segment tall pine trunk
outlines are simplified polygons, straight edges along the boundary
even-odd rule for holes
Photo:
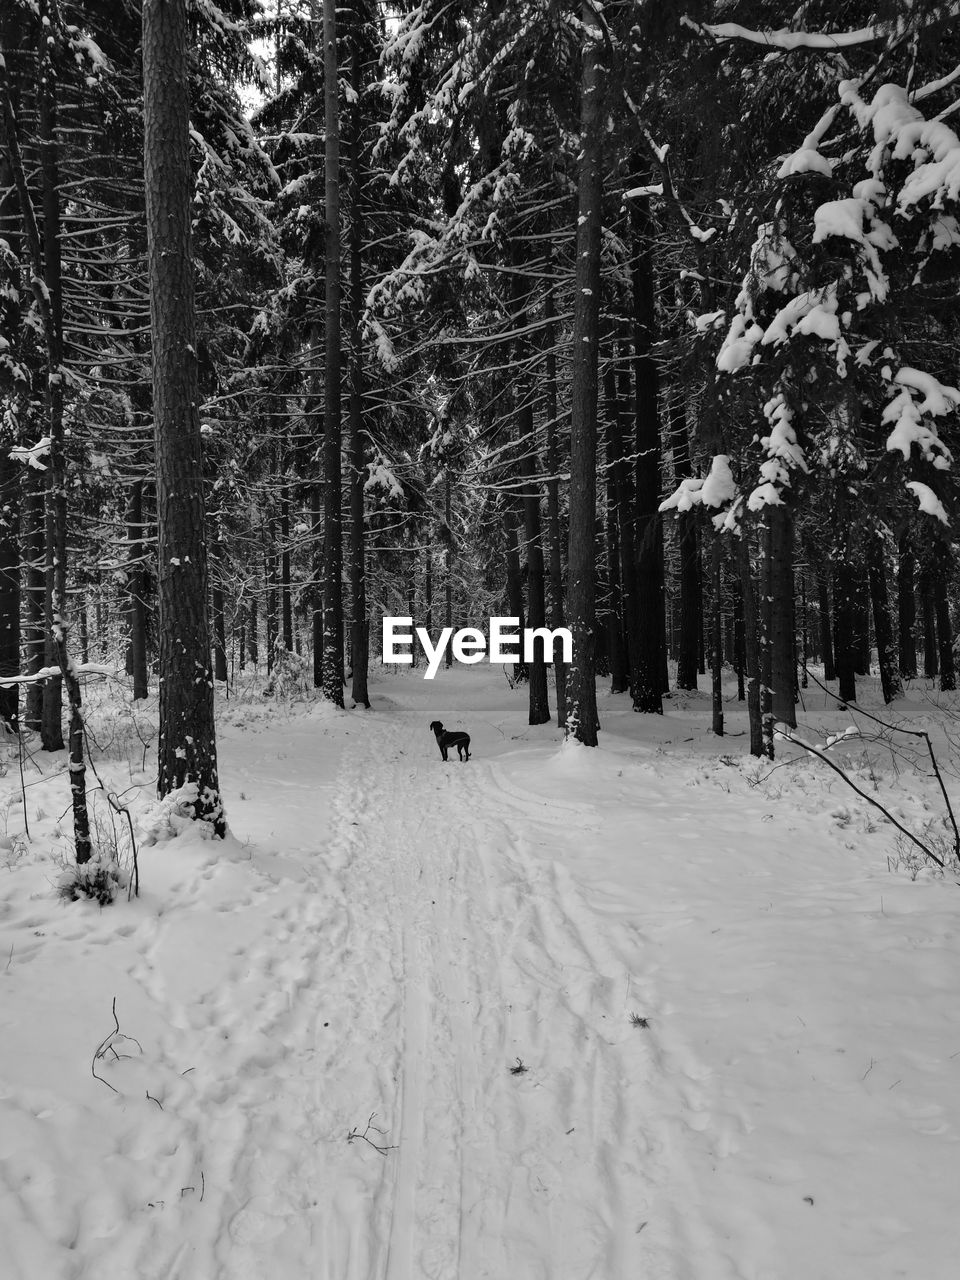
[[[635,201],[633,216],[633,253],[631,267],[633,296],[634,380],[636,429],[636,536],[639,633],[637,673],[632,695],[634,711],[662,714],[663,656],[663,570],[662,531],[659,512],[660,491],[659,460],[658,374],[652,351],[656,333],[655,297],[650,242],[651,227],[645,201]]]
[[[545,339],[546,463],[549,475],[547,482],[547,510],[551,596],[551,629],[565,626],[561,525],[559,492],[558,404],[555,344],[556,340],[556,314],[552,283],[546,290],[544,301]],[[558,727],[564,727],[566,722],[566,666],[558,647],[554,659],[554,671]]]
[[[746,692],[751,754],[759,757],[765,754],[765,749],[761,710],[757,594],[753,576],[750,549],[750,535],[747,524],[742,521],[738,549],[738,564],[744,624],[744,661],[747,687]]]
[[[793,515],[787,504],[771,506],[767,512],[770,534],[770,566],[771,596],[769,601],[770,615],[772,713],[775,720],[796,728],[795,694],[796,674],[794,610],[794,588],[792,562],[793,540]]]
[[[899,562],[897,580],[899,662],[901,675],[906,679],[916,678],[917,673],[916,610],[916,598],[914,585],[915,559],[909,540],[909,535],[904,532],[899,541]]]
[[[4,423],[0,423],[0,677],[20,675],[21,604],[19,465],[10,459],[10,449],[17,441]],[[9,246],[9,260],[0,259],[0,347],[14,345],[21,321],[18,284],[19,280],[20,235],[18,202],[9,163],[4,153],[0,149],[0,238]],[[19,685],[0,686],[0,722],[12,732],[19,732]],[[4,21],[0,18],[0,34],[7,45],[7,31]]]
[[[520,456],[519,467],[524,486],[522,493],[527,573],[527,627],[542,628],[546,623],[545,600],[544,564],[541,534],[540,494],[536,478],[535,444],[533,407],[528,390],[525,386],[521,388],[522,401],[519,411]],[[536,639],[532,658],[528,665],[528,724],[535,725],[550,721],[544,641]]]
[[[67,511],[64,448],[63,310],[61,247],[61,205],[56,106],[54,91],[56,77],[50,53],[52,41],[42,40],[39,100],[40,155],[43,225],[43,272],[48,301],[47,315],[48,375],[45,392],[45,403],[50,441],[46,474],[45,511],[45,614],[46,660],[48,667],[58,665],[60,649],[56,631],[68,626],[66,611]],[[44,682],[41,730],[41,742],[48,751],[64,749],[62,718],[62,676],[54,676]],[[49,26],[49,0],[41,0],[40,18]]]
[[[677,519],[678,539],[680,608],[676,686],[680,690],[696,690],[698,686],[698,634],[700,577],[698,563],[696,509],[679,513]],[[685,399],[682,387],[675,387],[670,404],[672,433],[671,438],[675,479],[679,481],[692,475]]]
[[[838,695],[842,702],[856,702],[856,638],[855,625],[857,582],[856,572],[842,551],[836,560],[834,567],[833,595],[835,623],[834,638],[836,671],[839,682]]]
[[[363,427],[364,377],[361,321],[363,306],[363,263],[362,252],[364,236],[365,192],[361,145],[362,130],[360,52],[355,47],[351,66],[354,101],[350,142],[350,163],[353,187],[353,197],[350,228],[350,388],[349,411],[350,484],[350,530],[351,628],[350,634],[352,698],[354,704],[369,709],[368,676],[369,654],[369,627],[367,615],[365,546],[365,447]],[[431,565],[427,563],[427,594],[432,597]]]
[[[820,634],[820,639],[825,681],[836,680],[836,672],[830,596],[830,577],[828,565],[821,561],[816,568]]]
[[[566,736],[588,746],[597,746],[598,725],[595,668],[595,559],[599,309],[601,284],[602,169],[605,89],[608,70],[603,61],[603,43],[592,4],[582,0],[583,43],[580,106],[581,129],[578,184],[575,291],[571,361],[571,430],[568,575],[569,619],[573,652],[567,676]]]
[[[218,837],[227,831],[218,780],[208,613],[208,580],[205,541],[191,221],[193,209],[193,185],[190,160],[187,0],[143,0],[144,168],[152,340],[153,403],[157,480],[160,669],[159,794],[163,796],[189,782],[197,784],[194,817],[210,823]]]
[[[897,661],[889,606],[883,545],[879,536],[869,536],[867,548],[867,564],[881,683],[884,700],[887,704],[903,695],[903,687]]]
[[[127,524],[128,538],[128,567],[127,576],[129,599],[131,673],[133,678],[133,700],[145,700],[148,694],[147,652],[146,641],[146,573],[144,565],[144,549],[143,482],[138,480],[131,485],[128,508]]]
[[[323,694],[325,698],[341,708],[344,704],[343,607],[342,599],[341,436],[340,196],[339,159],[339,81],[336,0],[323,0],[325,139],[325,218],[324,222],[325,302],[324,447],[323,451],[325,492],[324,526]]]

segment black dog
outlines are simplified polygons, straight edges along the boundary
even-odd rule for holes
[[[448,761],[448,749],[453,747],[457,749],[460,761],[470,760],[470,737],[466,732],[446,731],[441,722],[435,721],[430,724],[429,728],[434,732],[444,761]]]

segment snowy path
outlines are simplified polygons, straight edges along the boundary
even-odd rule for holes
[[[602,751],[558,750],[555,728],[525,729],[513,697],[455,672],[437,692],[416,679],[394,681],[371,713],[339,715],[322,708],[278,722],[226,714],[220,745],[233,839],[222,846],[190,837],[142,851],[143,897],[107,910],[51,903],[44,866],[17,864],[0,881],[3,1025],[17,1052],[0,1054],[0,1272],[4,1280],[652,1280],[951,1280],[960,1240],[950,1199],[960,1140],[960,1014],[952,993],[959,948],[952,886],[888,875],[880,835],[859,829],[827,790],[774,800],[718,754],[665,753],[634,738],[638,719],[610,720]],[[474,734],[474,760],[443,765],[425,727],[436,708]],[[114,997],[123,1040],[90,1070]]]
[[[675,1275],[680,1213],[651,1228],[649,1211],[661,1185],[677,1186],[654,1100],[661,1080],[650,1038],[629,1019],[644,969],[639,936],[629,922],[596,915],[563,867],[533,854],[530,840],[563,842],[589,830],[592,820],[582,804],[554,805],[508,792],[501,770],[482,760],[447,766],[422,750],[422,713],[394,711],[338,735],[341,755],[333,786],[315,789],[303,775],[318,729],[308,722],[259,738],[255,771],[262,786],[275,768],[285,780],[279,813],[266,813],[272,833],[333,832],[301,847],[303,881],[273,884],[230,908],[270,923],[270,932],[245,942],[211,998],[194,996],[181,1021],[210,1040],[230,1038],[221,1076],[195,1100],[215,1162],[205,1181],[220,1210],[209,1215],[207,1248],[155,1267],[159,1240],[144,1242],[143,1274],[247,1280],[279,1265],[278,1274],[325,1280],[555,1280]],[[152,974],[175,967],[176,929],[165,940],[170,954],[145,957]],[[370,1139],[390,1149],[382,1154],[347,1133],[363,1130],[373,1114]],[[201,874],[227,877],[215,863]],[[336,1189],[325,1201],[315,1188]]]

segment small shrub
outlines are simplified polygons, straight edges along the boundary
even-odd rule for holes
[[[118,863],[109,857],[96,856],[83,865],[74,864],[65,868],[57,883],[57,893],[62,900],[71,902],[84,898],[95,901],[101,906],[111,904],[126,883],[126,877]]]

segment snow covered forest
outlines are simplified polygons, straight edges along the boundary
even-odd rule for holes
[[[960,11],[958,0],[219,0],[0,0],[0,1280],[846,1280],[948,1280],[960,1251],[952,1192],[960,1137],[957,887],[960,878],[960,697],[956,690],[960,245]],[[407,618],[433,642],[498,617],[573,636],[568,661],[541,636],[517,663],[461,665],[447,649],[434,681],[416,644],[410,667],[383,662],[381,620]],[[443,727],[471,738],[468,762],[444,746]]]

